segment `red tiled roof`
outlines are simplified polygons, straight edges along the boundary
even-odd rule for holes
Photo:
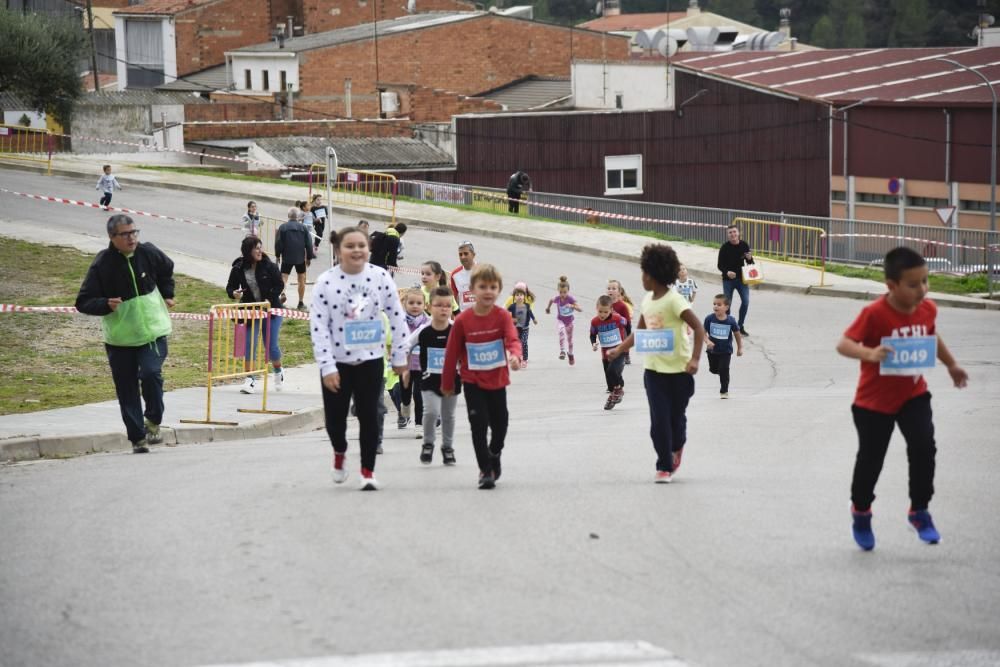
[[[119,9],[112,13],[117,14],[124,14],[175,15],[189,9],[214,2],[217,0],[148,0],[142,4]]]
[[[977,106],[991,103],[992,97],[984,81],[972,73],[935,59],[948,58],[974,69],[986,76],[994,87],[1000,86],[1000,47],[881,49],[855,49],[779,52],[677,53],[671,61],[678,66],[796,95],[824,100],[836,105],[847,104],[874,97],[869,103],[920,105]]]
[[[660,13],[647,13],[625,14],[601,17],[578,25],[577,27],[601,32],[624,31],[635,31],[662,27],[671,22],[679,20],[687,16],[686,12],[664,12]]]

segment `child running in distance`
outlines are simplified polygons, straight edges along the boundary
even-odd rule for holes
[[[538,323],[531,308],[531,304],[528,300],[528,292],[526,287],[515,287],[512,297],[513,301],[507,308],[511,315],[517,330],[522,349],[522,368],[527,368],[528,360],[528,340],[530,323]],[[524,282],[517,284],[523,286]]]
[[[650,432],[657,457],[654,481],[661,484],[670,483],[680,464],[686,439],[686,408],[695,388],[694,377],[697,371],[705,334],[704,329],[687,301],[669,286],[676,283],[679,266],[677,255],[668,244],[649,244],[643,250],[640,261],[643,288],[649,292],[644,298],[640,308],[640,316],[636,329],[623,343],[608,353],[610,359],[615,360],[634,346],[644,357],[644,382],[650,410],[651,425]],[[685,324],[694,331],[693,347],[685,333]]]
[[[678,276],[678,280],[675,286],[676,291],[683,296],[689,303],[693,303],[697,292],[698,287],[697,283],[693,278],[689,277],[687,269],[685,265],[681,264]]]
[[[909,469],[910,506],[908,520],[920,539],[930,545],[941,540],[928,509],[933,494],[936,450],[930,396],[923,373],[933,367],[936,358],[944,364],[955,387],[964,388],[969,376],[958,364],[936,331],[937,304],[925,298],[928,290],[928,268],[923,257],[909,248],[897,247],[886,255],[883,264],[888,293],[865,307],[844,334],[836,349],[841,355],[861,361],[860,377],[852,407],[853,419],[858,435],[858,448],[851,485],[853,537],[860,548],[867,551],[875,547],[875,537],[871,527],[874,492],[894,428],[897,424],[905,439]]]
[[[422,264],[420,268],[420,274],[421,288],[424,295],[428,315],[432,315],[431,308],[431,296],[435,288],[440,287],[449,287],[448,274],[444,271],[442,266],[437,261],[429,261]],[[453,308],[452,313],[456,315],[461,311],[457,302],[453,298]]]
[[[260,237],[261,233],[260,226],[260,218],[256,202],[251,200],[247,204],[247,211],[242,218],[242,229],[245,235],[250,236]]]
[[[732,343],[734,336],[737,344],[736,356],[743,356],[743,343],[737,320],[729,314],[729,301],[724,294],[716,294],[713,299],[713,313],[705,318],[704,325],[707,336],[706,346],[710,373],[718,375],[720,382],[720,398],[727,399],[730,380],[730,365],[733,352]]]
[[[625,318],[613,311],[611,297],[605,294],[599,297],[597,301],[597,315],[591,320],[590,338],[594,352],[600,349],[607,387],[609,394],[604,409],[610,410],[623,399],[624,392],[623,387],[624,383],[622,373],[624,366],[624,356],[609,360],[608,351],[623,343],[627,336]]]
[[[454,390],[450,395],[443,395],[441,387],[447,343],[452,327],[450,319],[454,302],[453,295],[448,286],[437,286],[431,292],[431,318],[429,324],[410,336],[410,348],[417,352],[421,376],[420,385],[423,404],[423,443],[419,460],[424,464],[430,464],[433,459],[436,425],[440,421],[442,440],[441,453],[443,465],[455,465],[456,460],[453,446],[457,395],[462,389],[457,367],[452,366],[448,372],[452,379]]]
[[[419,350],[411,349],[409,366],[410,374],[410,379],[408,383],[403,383],[401,387],[401,399],[402,407],[398,422],[398,428],[404,428],[409,424],[411,413],[411,401],[413,405],[412,416],[417,427],[422,426],[423,407],[421,391],[421,380]],[[416,333],[430,322],[430,318],[425,312],[425,302],[424,295],[421,289],[416,286],[405,291],[402,296],[402,300],[406,313],[405,317],[409,335]],[[418,428],[417,438],[423,437]]]
[[[341,263],[318,276],[313,293],[310,324],[314,353],[321,375],[326,427],[334,452],[332,471],[334,483],[342,483],[348,478],[345,462],[347,446],[346,430],[349,405],[353,396],[360,427],[361,473],[361,490],[379,489],[374,473],[378,443],[378,402],[382,400],[384,369],[383,353],[387,334],[392,334],[391,363],[393,370],[405,378],[407,373],[405,316],[393,280],[385,270],[368,264],[368,238],[357,227],[349,227],[331,234],[331,242],[338,247]],[[388,319],[388,328],[383,319],[383,312]]]
[[[607,286],[607,294],[612,298],[612,307],[614,311],[626,319],[626,333],[631,335],[632,329],[632,316],[634,305],[630,298],[627,295],[620,281],[613,279],[609,279]],[[630,354],[626,353],[623,362],[627,365],[631,364]]]
[[[103,173],[95,189],[100,190],[103,194],[99,204],[102,207],[106,210],[110,207],[114,189],[122,190],[122,187],[112,173],[112,169],[111,165],[107,164],[103,166]]]
[[[573,342],[574,311],[583,312],[574,297],[568,293],[570,288],[567,276],[560,276],[557,286],[557,295],[548,302],[545,313],[549,314],[553,303],[557,309],[557,323],[560,349],[559,360],[568,358],[569,365],[575,365],[575,360]]]
[[[506,387],[509,383],[508,362],[513,371],[519,370],[521,361],[521,347],[510,314],[496,304],[502,285],[502,276],[491,264],[479,264],[473,270],[470,279],[470,289],[474,298],[473,304],[456,318],[447,343],[444,368],[449,369],[459,366],[461,379],[465,389],[467,409],[480,476],[478,484],[480,489],[492,489],[501,475],[501,458],[509,420],[506,397]],[[447,373],[441,377],[442,394],[447,397],[455,393],[455,379]]]
[[[528,288],[525,282],[516,283],[512,292],[507,298],[504,304],[504,308],[508,308],[515,302],[515,294],[517,290],[523,290],[526,296],[525,301],[529,306],[533,306],[535,302],[536,298],[535,294]]]

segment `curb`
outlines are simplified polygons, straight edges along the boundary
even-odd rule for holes
[[[233,427],[217,426],[163,427],[164,443],[154,448],[184,445],[275,437],[316,430],[324,426],[324,413],[322,407],[303,409],[293,414]],[[60,459],[95,453],[122,452],[131,450],[131,444],[122,432],[58,436],[30,436],[0,441],[0,462],[8,463],[44,459]]]

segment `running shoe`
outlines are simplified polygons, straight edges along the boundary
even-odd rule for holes
[[[940,540],[940,535],[935,527],[930,513],[927,510],[909,511],[908,519],[909,523],[917,533],[920,539],[929,544],[937,544]]]
[[[432,461],[434,446],[433,444],[424,443],[421,450],[420,459],[421,463],[426,464],[430,464]]]
[[[745,337],[749,337],[750,335],[746,328],[741,326],[740,331],[741,335]]]
[[[382,444],[380,442],[377,446],[376,450],[376,454],[378,455],[382,455],[384,453]]]
[[[730,397],[729,396],[728,392],[720,392],[720,398],[723,399],[727,399]]]
[[[502,471],[501,460],[501,454],[500,453],[496,454],[491,454],[492,460],[492,469],[494,481],[498,481],[500,479]]]
[[[485,490],[493,489],[495,486],[495,479],[492,471],[486,472],[481,471],[478,484],[478,489]]]
[[[569,354],[568,357],[568,362],[571,366],[575,364],[575,358],[573,354]]]
[[[566,359],[566,355],[565,351],[560,351],[559,358],[561,360],[562,360]]]
[[[417,431],[414,436],[414,439],[422,439],[423,437],[422,425],[416,425],[419,427]]]
[[[852,529],[854,540],[861,549],[867,551],[871,551],[875,546],[875,537],[871,527],[872,515],[872,511],[859,512],[852,507],[851,513],[853,522]]]
[[[449,449],[442,448],[442,461],[444,465],[451,466],[456,464],[455,452],[453,448],[447,448]]]
[[[673,471],[675,475],[681,464],[683,452],[683,448],[672,452]]]
[[[612,397],[615,403],[621,403],[623,399],[624,393],[623,388],[617,387],[612,393]]]
[[[284,381],[283,372],[279,371],[274,373],[272,386],[275,392],[281,392],[283,388]]]
[[[149,445],[157,445],[163,443],[163,438],[160,431],[160,426],[151,422],[147,417],[144,421],[147,437],[147,441]]]
[[[616,402],[613,393],[607,397],[606,402],[604,406],[604,410],[612,410],[616,404]]]
[[[630,353],[625,353],[624,358],[625,358],[625,362],[623,362],[627,365],[631,365],[631,360]]]
[[[254,394],[255,392],[256,383],[253,376],[247,376],[244,380],[243,384],[241,387],[240,392],[244,394]]]
[[[335,452],[333,456],[333,461],[331,469],[331,472],[334,483],[340,484],[346,481],[348,477],[348,473],[345,466],[345,454],[339,454]]]
[[[410,419],[404,415],[400,414],[397,420],[397,425],[398,429],[405,429],[409,423]]]
[[[146,438],[132,444],[132,449],[134,454],[143,454],[149,452],[148,444]]]
[[[655,483],[660,484],[667,484],[671,483],[672,479],[671,473],[667,471],[657,471],[654,479]]]
[[[365,491],[371,491],[378,490],[380,486],[372,471],[362,467],[361,473],[360,486],[360,490]]]

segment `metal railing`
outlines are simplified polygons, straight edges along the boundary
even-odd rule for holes
[[[822,228],[737,217],[731,222],[740,228],[742,237],[752,249],[754,257],[767,259],[770,261],[795,265],[820,271],[820,287],[825,285],[825,251],[826,235]]]
[[[30,128],[17,125],[0,125],[0,159],[23,162],[41,163],[46,166],[47,174],[51,175],[51,165],[52,153],[54,149],[52,132],[46,129]]]
[[[395,222],[396,214],[397,180],[395,176],[382,172],[342,168],[338,167],[336,178],[328,181],[326,164],[312,164],[309,169],[309,195],[311,199],[314,190],[324,193],[331,204],[337,202],[350,205],[389,211],[391,216],[391,222]]]

